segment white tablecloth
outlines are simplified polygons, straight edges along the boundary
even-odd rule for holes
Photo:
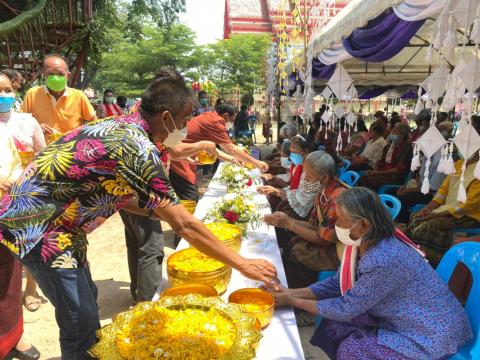
[[[256,358],[262,360],[302,360],[304,357],[293,309],[289,308],[275,309],[271,323],[262,333],[263,337],[257,349]],[[274,228],[262,223],[260,228],[253,230],[249,228],[248,235],[243,241],[240,253],[247,258],[260,258],[267,259],[275,265],[280,280],[285,286],[287,283]],[[212,204],[220,199],[226,192],[225,187],[215,182],[215,178],[210,184],[206,193],[197,205],[195,217],[202,219]],[[229,286],[223,298],[227,299],[230,293],[240,288],[251,287],[258,287],[261,283],[246,278],[234,269]],[[271,213],[266,197],[253,192],[259,211],[263,214]],[[164,279],[155,296],[154,301],[168,284],[166,272],[163,273]],[[189,246],[185,240],[181,240],[178,250]],[[249,190],[254,192],[254,186]],[[218,175],[222,165],[220,165]]]

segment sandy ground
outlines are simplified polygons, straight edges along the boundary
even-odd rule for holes
[[[101,325],[110,323],[114,315],[127,310],[133,303],[130,295],[129,286],[130,281],[128,271],[123,225],[119,215],[115,214],[103,225],[88,237],[90,244],[88,254],[93,278],[99,290],[99,296],[98,300]],[[33,313],[24,310],[25,332],[26,339],[34,344],[42,354],[41,359],[60,359],[60,351],[58,337],[58,328],[55,321],[54,308],[46,299],[39,310]],[[319,349],[309,345],[309,340],[314,330],[313,327],[299,328],[306,359],[329,360]],[[173,235],[167,224],[162,224],[165,234],[165,241],[167,246],[171,246]],[[258,142],[263,142],[261,131],[257,133]],[[202,183],[202,189],[208,183],[206,178]]]

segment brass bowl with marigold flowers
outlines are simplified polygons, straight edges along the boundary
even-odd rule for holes
[[[99,342],[89,350],[89,354],[101,360],[122,360],[131,359],[154,360],[162,359],[179,360],[245,360],[254,358],[256,347],[262,335],[256,324],[256,319],[244,313],[238,305],[226,303],[218,297],[204,297],[197,295],[186,296],[165,297],[156,302],[145,302],[137,304],[132,310],[118,315],[113,319],[113,323],[104,327],[97,332]]]
[[[231,224],[219,222],[215,222],[211,223],[204,224],[214,235],[217,239],[232,249],[238,252],[240,251],[242,240],[242,229],[238,226]]]
[[[274,310],[274,298],[272,294],[261,289],[255,288],[242,288],[244,289],[239,289],[231,293],[228,300],[231,303],[239,304],[245,312],[254,317],[259,321],[262,329],[266,328],[269,324],[273,316]]]
[[[217,297],[218,295],[216,289],[211,286],[203,284],[185,284],[183,285],[179,285],[168,288],[162,293],[161,297],[168,296],[183,296],[193,294],[200,295],[206,297]]]
[[[171,286],[196,283],[212,286],[219,294],[223,294],[227,288],[230,280],[232,268],[212,258],[211,258],[194,248],[190,248],[177,251],[168,257],[167,264],[167,273],[169,282]]]

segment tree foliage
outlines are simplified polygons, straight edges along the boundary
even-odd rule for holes
[[[167,28],[160,28],[156,26],[144,26],[142,31],[143,37],[135,43],[118,36],[111,50],[103,56],[101,68],[98,72],[93,84],[96,89],[101,90],[105,88],[111,88],[117,92],[130,96],[139,96],[153,78],[156,70],[161,66],[172,66],[182,73],[187,74],[200,65],[200,61],[195,55],[195,35],[190,29],[183,25],[178,24]]]
[[[208,46],[204,49],[202,54],[203,60],[200,70],[201,76],[207,77],[215,83],[220,88],[220,93],[229,92],[238,86],[242,93],[252,94],[260,91],[264,89],[265,85],[262,80],[264,69],[264,57],[271,43],[271,35],[267,34],[263,35],[249,34],[237,34],[228,39],[222,40]]]

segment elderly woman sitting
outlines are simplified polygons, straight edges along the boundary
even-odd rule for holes
[[[474,171],[479,159],[477,152],[474,156],[467,161],[464,177],[464,185],[467,197],[465,202],[458,201],[458,194],[462,169],[464,160],[460,160],[455,163],[455,173],[447,176],[430,203],[413,216],[409,228],[410,234],[413,240],[418,243],[427,254],[427,256],[432,265],[436,265],[441,259],[446,251],[451,247],[453,240],[453,228],[475,228],[480,227],[480,180],[476,179],[474,175]]]
[[[318,275],[318,271],[329,270],[336,270],[339,264],[336,245],[337,241],[334,228],[336,219],[335,200],[345,189],[336,179],[336,165],[332,156],[325,152],[317,151],[308,155],[305,167],[305,178],[310,180],[310,176],[315,176],[316,182],[320,185],[320,189],[317,193],[314,200],[315,205],[311,213],[308,221],[300,221],[282,212],[277,212],[271,215],[267,215],[264,220],[269,224],[281,229],[286,229],[290,231],[283,240],[279,237],[279,241],[289,242],[284,247],[283,255],[285,270],[289,284],[299,287],[306,286],[314,281]]]
[[[312,344],[321,347],[332,359],[343,360],[383,359],[388,360],[420,360],[443,359],[457,352],[459,348],[473,336],[465,311],[446,285],[405,235],[395,230],[393,221],[381,203],[377,195],[365,188],[353,188],[343,192],[337,199],[337,212],[336,231],[338,239],[346,245],[340,269],[336,275],[326,280],[301,289],[274,288],[274,293],[277,306],[290,305],[324,317],[311,340]]]
[[[389,141],[384,148],[381,159],[376,165],[373,171],[367,171],[367,176],[360,179],[360,184],[373,190],[377,190],[382,186],[388,184],[396,184],[400,185],[404,183],[405,179],[408,174],[413,151],[410,141],[410,129],[407,125],[400,123],[396,123],[393,128],[389,136]]]

